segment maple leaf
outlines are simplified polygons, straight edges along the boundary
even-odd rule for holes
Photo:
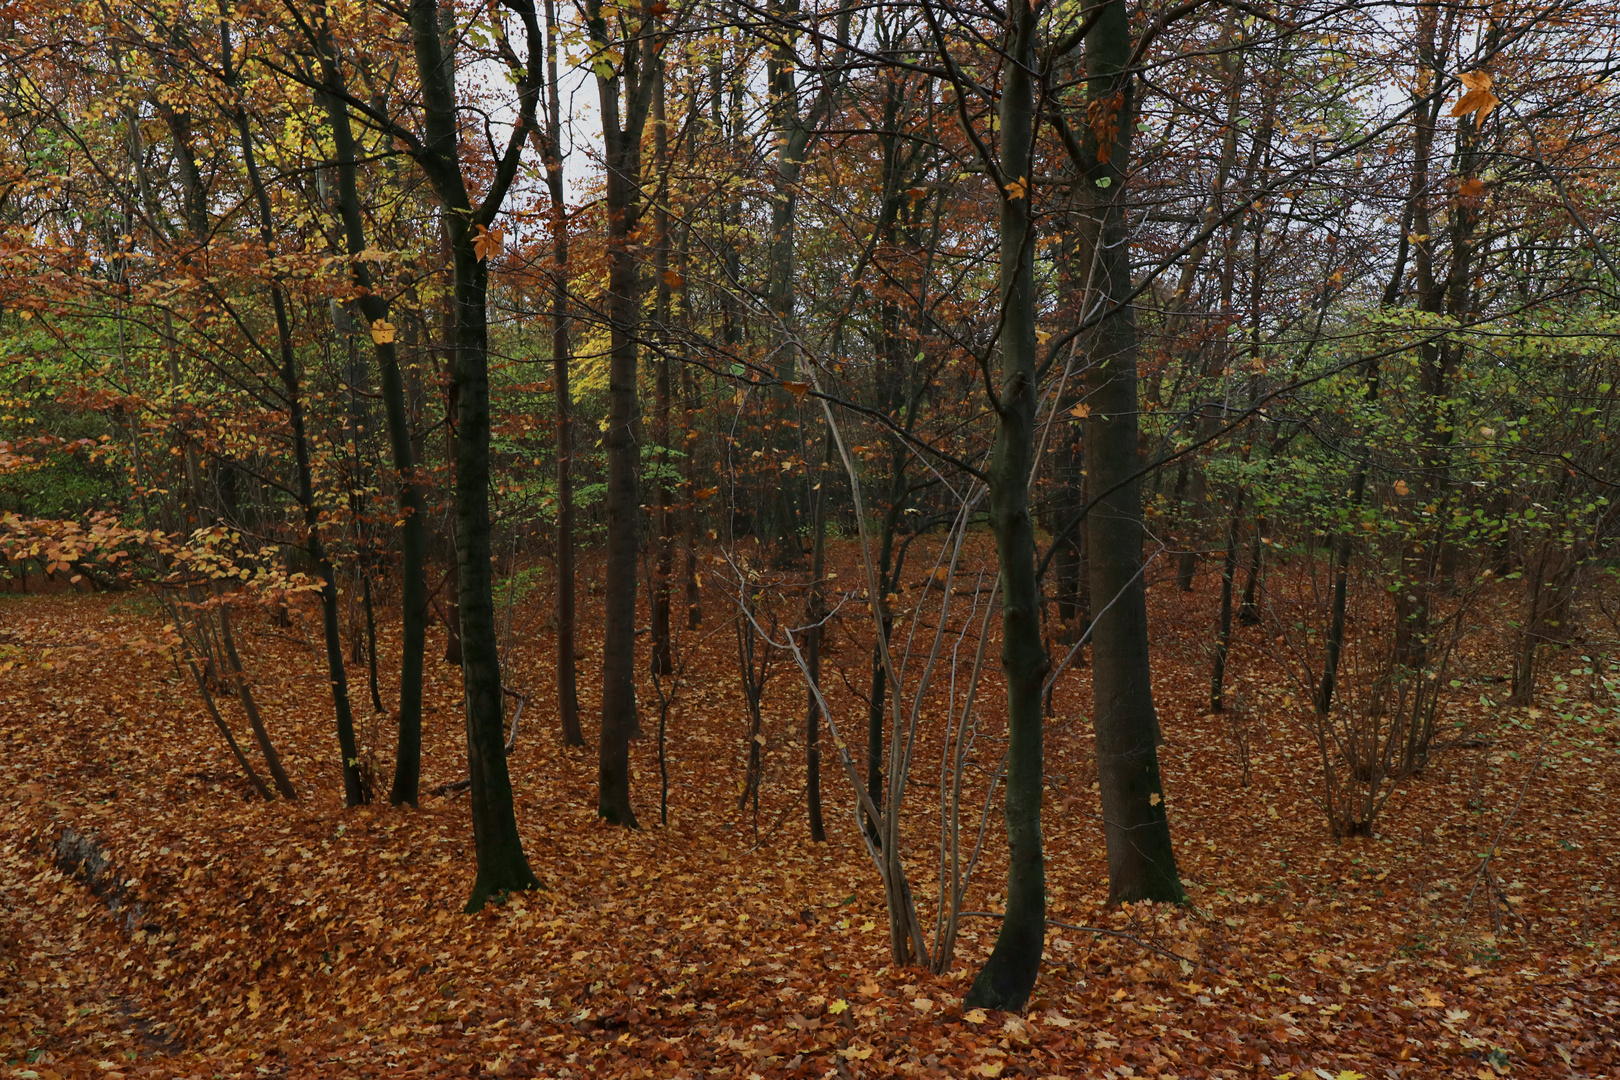
[[[480,261],[487,261],[490,257],[499,253],[504,246],[505,232],[500,229],[488,229],[483,224],[476,225],[477,233],[473,242],[475,258]]]
[[[787,381],[785,379],[782,384],[784,388],[793,396],[796,402],[802,402],[810,388],[808,383]]]
[[[1017,180],[1009,181],[1005,186],[1005,194],[1008,201],[1016,201],[1026,198],[1027,192],[1027,177],[1021,176]]]
[[[1458,77],[1468,91],[1452,108],[1451,115],[1457,117],[1473,113],[1475,125],[1481,124],[1501,100],[1491,91],[1492,77],[1484,71],[1461,73]]]
[[[377,319],[370,324],[370,334],[375,344],[390,344],[394,342],[396,334],[396,327],[385,319]]]

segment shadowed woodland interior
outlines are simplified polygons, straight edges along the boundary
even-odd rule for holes
[[[1620,786],[1617,256],[1620,17],[1598,0],[1399,4],[789,2],[548,0],[58,5],[23,1],[0,11],[0,819],[0,1064],[10,1076],[985,1076],[1598,1076],[1618,1067],[1616,786]]]

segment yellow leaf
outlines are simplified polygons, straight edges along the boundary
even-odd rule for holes
[[[1157,791],[1150,794],[1149,803],[1153,806],[1157,806],[1163,801],[1161,796]]]
[[[1469,91],[1452,107],[1451,114],[1453,117],[1474,113],[1476,125],[1482,123],[1495,106],[1500,103],[1500,99],[1491,91],[1492,78],[1487,72],[1478,71],[1462,73],[1457,77]]]
[[[370,325],[370,334],[375,344],[391,344],[395,341],[396,327],[384,319],[377,319]]]
[[[1005,187],[1006,198],[1010,201],[1016,201],[1025,198],[1027,193],[1027,177],[1022,176],[1018,179],[1010,182]]]
[[[1083,419],[1089,416],[1089,406],[1084,403],[1078,403],[1069,410],[1069,414],[1078,419]]]
[[[974,1008],[963,1014],[963,1020],[969,1023],[976,1024],[981,1024],[986,1022],[988,1018],[984,1010],[980,1008]]]
[[[1351,1070],[1341,1070],[1334,1079],[1337,1080],[1365,1080],[1364,1074]]]
[[[835,1015],[845,1012],[849,1007],[847,1001],[842,998],[829,1004],[828,1009],[829,1013]]]

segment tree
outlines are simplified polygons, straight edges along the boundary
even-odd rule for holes
[[[427,508],[417,470],[405,389],[396,351],[396,328],[390,321],[390,304],[377,288],[364,254],[367,247],[358,183],[358,151],[347,104],[348,90],[332,33],[330,13],[324,3],[316,13],[313,25],[303,24],[319,59],[324,88],[319,95],[329,123],[334,148],[335,200],[342,225],[356,303],[369,332],[380,377],[390,447],[394,460],[401,520],[402,578],[401,603],[402,651],[397,722],[398,739],[390,803],[416,805],[421,767],[422,684],[428,609],[426,582]]]
[[[492,587],[489,493],[490,471],[490,416],[487,309],[489,285],[488,256],[498,250],[492,227],[518,170],[533,125],[543,74],[544,41],[531,0],[504,0],[503,7],[519,18],[526,37],[527,62],[520,61],[508,45],[502,52],[513,74],[518,94],[518,117],[494,167],[486,194],[473,206],[460,146],[454,73],[444,45],[436,0],[411,0],[409,22],[422,97],[423,137],[391,124],[431,184],[442,205],[442,221],[452,255],[455,312],[452,394],[456,404],[455,519],[459,615],[473,826],[478,868],[467,911],[478,911],[491,896],[539,886],[524,855],[515,819],[511,782],[506,760],[502,686]],[[498,22],[493,29],[504,43],[504,33]]]
[[[642,135],[658,81],[657,69],[665,39],[656,28],[655,4],[643,2],[633,27],[626,8],[613,15],[618,34],[611,34],[603,0],[587,0],[586,19],[599,98],[604,150],[608,261],[609,411],[605,440],[609,457],[607,504],[607,577],[602,675],[602,724],[599,748],[598,813],[613,824],[638,827],[630,801],[629,741],[637,729],[635,685],[635,625],[641,519],[639,497],[640,448],[636,326],[639,322],[638,267],[632,245],[642,208],[639,190]]]
[[[1099,777],[1109,868],[1110,902],[1182,901],[1158,766],[1159,725],[1152,697],[1142,548],[1143,544],[1135,333],[1125,202],[1131,142],[1135,128],[1135,50],[1125,0],[1092,0],[1083,8],[1090,27],[1085,46],[1087,123],[1076,186],[1084,205],[1081,215],[1083,263],[1094,264],[1100,305],[1105,313],[1086,338],[1089,417],[1086,421],[1090,593],[1096,608],[1093,626],[1093,689]]]

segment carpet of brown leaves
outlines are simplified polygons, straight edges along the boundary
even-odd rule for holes
[[[802,692],[784,668],[770,687],[764,798],[757,822],[736,807],[747,730],[730,632],[693,641],[688,681],[670,728],[671,823],[658,827],[656,740],[633,747],[641,832],[604,828],[593,815],[595,757],[560,747],[548,705],[543,597],[519,621],[513,680],[533,692],[512,764],[527,855],[546,888],[471,917],[460,913],[473,873],[465,796],[425,797],[421,810],[344,809],[320,656],[302,630],[242,619],[263,708],[302,796],[299,802],[253,803],[189,684],[168,661],[122,642],[157,636],[153,610],[137,595],[0,597],[0,648],[20,664],[0,676],[0,1076],[544,1076],[567,1077],[1145,1076],[1384,1077],[1603,1076],[1620,1074],[1619,763],[1613,742],[1553,759],[1525,784],[1536,744],[1503,710],[1466,717],[1485,744],[1447,753],[1394,795],[1375,839],[1333,842],[1316,807],[1316,752],[1256,629],[1239,631],[1231,669],[1252,697],[1252,785],[1242,787],[1226,722],[1204,714],[1212,581],[1193,594],[1151,589],[1167,792],[1190,909],[1105,910],[1106,876],[1085,725],[1069,722],[1090,704],[1085,670],[1064,676],[1050,739],[1046,837],[1054,919],[1119,929],[1188,959],[1177,963],[1126,939],[1055,929],[1033,1005],[1023,1017],[962,1011],[960,999],[996,927],[971,919],[949,975],[890,969],[881,888],[855,837],[845,782],[830,759],[825,768],[830,844],[808,843],[802,801]],[[424,787],[465,775],[454,670],[432,664]],[[1481,859],[1522,789],[1528,790],[1492,864],[1513,911],[1494,935],[1482,903],[1463,913]],[[108,859],[95,876],[59,856],[66,828]],[[926,781],[914,830],[921,897],[930,895]],[[992,851],[967,907],[995,910],[1000,871]],[[845,638],[829,658],[860,685],[865,649]],[[1501,670],[1500,656],[1466,656],[1472,674]],[[385,723],[367,741],[388,748]]]

